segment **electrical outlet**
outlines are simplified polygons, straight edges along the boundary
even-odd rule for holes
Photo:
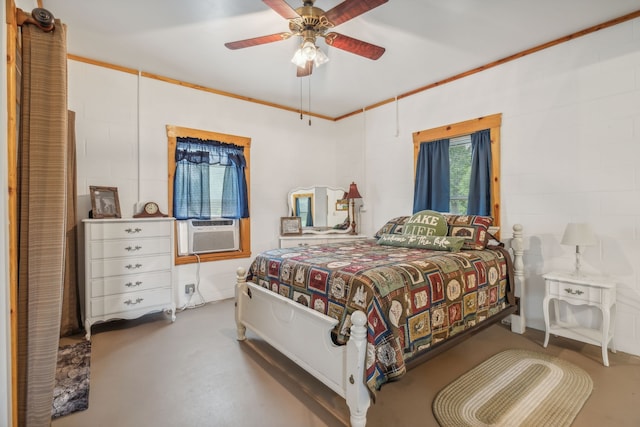
[[[185,287],[185,294],[190,295],[194,293],[195,293],[195,284],[186,284]]]

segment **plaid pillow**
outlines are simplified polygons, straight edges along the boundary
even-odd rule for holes
[[[488,228],[493,225],[493,218],[488,216],[468,215],[457,215],[445,214],[449,227],[448,235],[456,237],[465,237],[465,242],[462,249],[485,249],[489,237]]]
[[[400,216],[402,217],[397,217],[390,220],[379,230],[375,233],[374,238],[378,239],[384,234],[403,234],[403,230],[405,222],[412,216]]]

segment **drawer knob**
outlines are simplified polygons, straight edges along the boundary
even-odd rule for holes
[[[142,267],[142,264],[134,264],[136,265],[128,264],[130,265],[126,265],[125,268],[132,270],[132,269],[136,269]]]
[[[142,247],[137,245],[135,247],[129,246],[125,248],[125,250],[130,251],[136,251],[142,249]]]
[[[142,302],[143,300],[143,298],[136,298],[135,302],[130,299],[124,302],[124,304],[129,305],[135,305]]]
[[[574,290],[570,288],[565,288],[564,291],[572,295],[582,295],[584,292],[580,290]]]
[[[126,231],[124,232],[130,233],[128,234],[133,234],[141,232],[143,230],[140,228],[136,228],[134,229],[128,228],[124,230]]]
[[[136,281],[135,283],[129,282],[124,285],[127,287],[132,287],[139,286],[144,282],[140,281]]]

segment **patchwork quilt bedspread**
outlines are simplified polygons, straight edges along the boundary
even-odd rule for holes
[[[251,265],[248,279],[257,284],[339,320],[333,332],[333,340],[338,344],[344,344],[348,340],[351,314],[357,310],[364,311],[368,320],[368,339],[366,366],[367,385],[372,392],[379,389],[384,383],[402,376],[406,371],[405,360],[487,319],[507,306],[508,268],[504,250],[499,249],[471,250],[449,252],[378,245],[374,239],[313,246],[276,249],[259,254]]]

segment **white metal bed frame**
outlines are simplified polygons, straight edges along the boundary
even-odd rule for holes
[[[345,399],[350,412],[350,423],[352,427],[364,427],[366,423],[366,414],[371,402],[365,379],[365,357],[367,348],[366,333],[366,314],[359,310],[352,314],[351,336],[346,345],[336,346],[331,339],[331,332],[338,320],[325,315],[278,294],[246,281],[246,269],[238,268],[237,273],[235,318],[237,326],[237,339],[243,342],[246,338],[245,334],[247,327],[277,350],[286,356]],[[513,237],[510,243],[515,274],[515,295],[520,298],[519,311],[510,318],[512,332],[523,334],[525,330],[525,320],[523,308],[524,287],[522,226],[516,223],[513,227]],[[301,336],[308,338],[300,341]],[[308,339],[311,335],[316,338]]]

